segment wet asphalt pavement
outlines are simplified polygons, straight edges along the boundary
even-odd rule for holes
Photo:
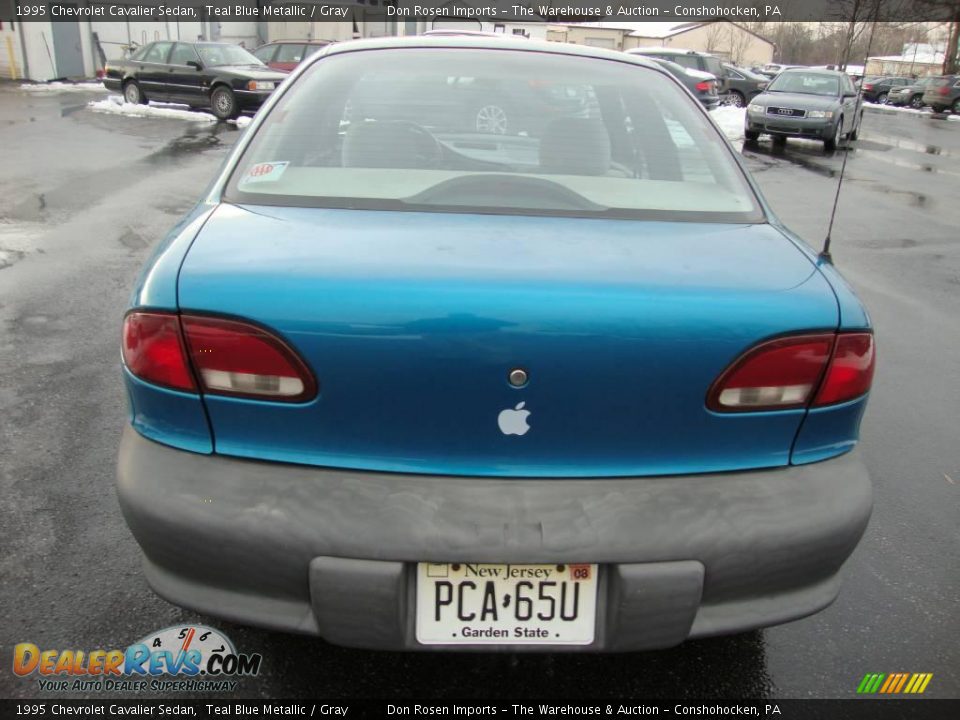
[[[816,616],[784,626],[727,638],[693,642],[666,651],[610,656],[374,653],[337,648],[313,639],[241,627],[178,609],[153,595],[140,572],[138,551],[122,520],[113,489],[114,452],[126,413],[118,369],[120,320],[136,273],[155,243],[200,194],[240,132],[233,126],[97,115],[83,108],[93,96],[77,93],[37,96],[0,84],[0,439],[0,697],[55,697],[10,673],[12,646],[23,641],[49,648],[121,648],[150,631],[174,624],[204,622],[225,630],[241,651],[264,654],[261,676],[241,682],[237,697],[606,698],[852,697],[865,672],[933,672],[928,697],[960,697],[960,613],[960,534],[960,123],[890,112],[867,112],[862,138],[848,154],[848,167],[834,235],[834,260],[865,300],[877,327],[879,370],[863,429],[862,447],[875,484],[875,511],[867,534],[847,566],[845,586],[837,603]],[[826,155],[818,144],[790,142],[784,150],[763,142],[743,151],[774,210],[812,244],[822,242],[843,154]]]

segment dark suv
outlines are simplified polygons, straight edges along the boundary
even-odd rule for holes
[[[865,101],[886,104],[890,91],[895,88],[897,89],[909,85],[913,82],[910,78],[896,77],[874,77],[870,78],[865,78],[861,86],[862,92],[862,96]]]
[[[942,112],[949,108],[955,113],[960,114],[960,74],[942,76],[932,79],[925,89],[923,96],[923,103],[930,106],[936,112]]]
[[[887,99],[887,103],[896,106],[909,106],[915,109],[921,109],[924,105],[923,98],[923,94],[926,88],[936,77],[923,77],[915,80],[910,84],[900,88],[891,89]]]
[[[673,62],[656,57],[648,56],[652,61],[657,63],[669,72],[695,95],[701,102],[707,110],[712,110],[718,107],[720,103],[720,99],[717,93],[718,79],[708,79],[709,74],[683,67]]]
[[[728,85],[722,61],[716,56],[698,51],[667,48],[652,47],[648,48],[634,48],[630,50],[630,54],[641,55],[658,58],[674,62],[686,68],[709,73],[716,77],[720,94],[726,94],[728,90]]]

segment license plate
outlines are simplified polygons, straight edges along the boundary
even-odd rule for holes
[[[597,583],[597,564],[537,564],[419,563],[417,572],[416,633],[419,644],[558,644],[585,645],[593,642],[595,634]]]

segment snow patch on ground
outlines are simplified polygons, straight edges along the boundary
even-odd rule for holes
[[[896,106],[892,105],[867,102],[863,102],[864,108],[872,111],[885,112],[898,112],[916,115],[933,116],[933,112],[930,108],[922,109],[916,109],[905,106]],[[960,115],[954,114],[950,114],[945,118],[949,121],[960,121]]]
[[[147,105],[127,103],[122,96],[112,95],[104,100],[93,101],[87,104],[88,109],[97,112],[143,118],[162,118],[211,123],[217,122],[217,118],[209,113],[189,110],[187,105],[151,102]]]
[[[74,83],[55,81],[47,83],[35,83],[23,84],[19,87],[24,91],[36,93],[75,92],[107,92],[107,90],[101,82],[82,82]]]
[[[744,141],[744,130],[746,109],[729,106],[721,106],[709,113],[716,123],[731,142]]]
[[[41,226],[35,223],[14,223],[5,219],[0,221],[0,270],[11,266],[31,252],[35,251],[39,240],[43,233]]]
[[[228,120],[227,122],[233,124],[242,129],[245,128],[252,122],[253,118],[246,116],[240,116],[235,119]]]

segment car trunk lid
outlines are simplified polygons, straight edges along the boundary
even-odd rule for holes
[[[235,206],[223,204],[206,224],[184,261],[178,282],[181,310],[246,318],[274,330],[294,348],[318,376],[319,395],[307,404],[288,404],[205,396],[217,453],[269,460],[373,470],[475,475],[556,476],[646,475],[730,470],[785,465],[804,410],[727,414],[707,411],[704,400],[711,383],[739,354],[760,340],[786,332],[836,328],[839,313],[832,290],[809,258],[773,226]],[[507,377],[517,367],[529,374],[527,385],[514,388]]]

